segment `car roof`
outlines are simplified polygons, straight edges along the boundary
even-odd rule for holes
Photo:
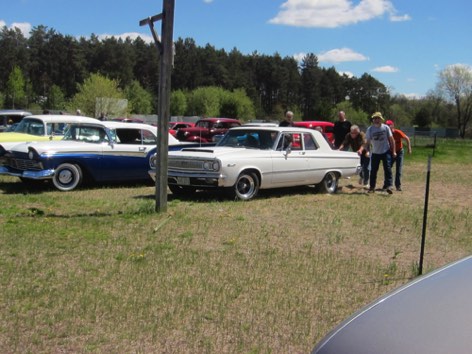
[[[30,116],[29,115],[33,114],[31,112],[22,110],[10,110],[6,109],[8,110],[0,110],[0,116],[9,115]]]
[[[297,132],[301,133],[303,132],[307,133],[307,132],[312,134],[315,133],[319,133],[318,131],[309,129],[303,127],[283,126],[284,127],[276,126],[248,126],[242,125],[244,126],[234,127],[229,130],[253,130],[258,131],[265,130],[269,131],[288,132]]]
[[[132,128],[137,129],[147,129],[152,131],[157,132],[157,127],[148,124],[142,123],[127,122],[117,121],[98,121],[102,124],[107,127],[111,129],[115,129],[119,128],[130,129]]]
[[[470,353],[472,346],[472,322],[470,317],[472,312],[472,255],[419,278],[385,295],[362,309],[339,325],[314,348],[312,354],[365,354],[376,353],[389,354],[412,353],[418,354],[451,353]]]
[[[202,118],[197,121],[212,121],[229,122],[241,122],[237,119],[229,118]]]
[[[37,119],[41,120],[46,123],[85,123],[100,122],[100,121],[94,118],[87,117],[74,115],[32,115],[24,118],[22,119],[26,120],[33,119]]]

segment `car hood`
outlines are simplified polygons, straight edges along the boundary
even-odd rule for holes
[[[5,132],[0,134],[0,144],[4,142],[18,142],[39,141],[45,141],[45,140],[49,141],[49,136],[40,136],[22,133],[10,132]]]
[[[189,148],[185,148],[180,151],[169,152],[169,157],[177,157],[200,158],[220,158],[226,156],[237,155],[238,157],[245,156],[253,156],[259,153],[267,152],[270,150],[263,150],[246,148],[242,147],[238,148],[213,146],[215,147],[205,147]]]

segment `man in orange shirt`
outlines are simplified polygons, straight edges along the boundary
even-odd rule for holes
[[[387,120],[386,123],[390,128],[392,132],[395,143],[397,157],[393,159],[392,168],[395,164],[395,185],[398,192],[402,190],[401,184],[401,180],[403,164],[404,152],[402,140],[406,140],[408,152],[410,155],[412,151],[411,149],[411,145],[409,137],[402,131],[398,129],[395,129],[393,120]]]

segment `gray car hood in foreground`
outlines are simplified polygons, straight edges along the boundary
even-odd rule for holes
[[[409,353],[420,354],[448,353],[461,354],[472,353],[472,256],[471,256],[423,276],[384,296],[366,307],[342,323],[323,339],[313,350],[313,354],[405,354]]]

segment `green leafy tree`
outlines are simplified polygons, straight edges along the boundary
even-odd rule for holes
[[[419,127],[429,127],[431,124],[431,117],[430,113],[426,107],[422,107],[416,114],[413,120],[413,124],[418,126]]]
[[[185,94],[182,90],[176,90],[171,93],[170,102],[170,112],[172,116],[184,116],[187,110],[187,98]]]
[[[301,107],[303,114],[303,120],[315,120],[319,115],[319,108],[316,107],[320,100],[320,89],[321,71],[318,65],[318,59],[315,54],[309,53],[303,59],[301,65]]]
[[[441,96],[454,103],[456,108],[457,128],[458,128],[460,137],[464,138],[470,121],[472,117],[472,67],[461,64],[455,64],[447,67],[439,73],[439,81],[437,84],[437,90]]]
[[[188,104],[187,111],[187,115],[201,116],[214,117],[218,117],[220,109],[221,96],[223,92],[223,89],[213,86],[208,87],[201,87],[194,90],[190,93],[187,100]]]
[[[66,109],[66,100],[64,94],[59,86],[55,85],[52,85],[49,91],[49,95],[48,95],[46,103],[43,107],[43,108],[47,108],[55,110],[62,110]]]
[[[255,111],[253,103],[242,89],[238,89],[231,92],[226,92],[221,96],[220,113],[219,115],[222,117],[235,118],[240,120],[245,121],[255,118]]]
[[[68,106],[70,111],[75,111],[76,109],[80,109],[82,113],[88,116],[97,117],[103,112],[106,116],[118,116],[127,114],[127,106],[122,106],[125,101],[125,96],[119,88],[118,82],[115,80],[109,79],[99,74],[93,74],[85,80],[83,84],[79,84],[77,93],[70,102]]]
[[[153,99],[152,94],[143,88],[137,80],[134,80],[126,89],[126,96],[128,100],[130,108],[130,113],[142,114],[147,115],[152,113],[153,109]]]
[[[21,70],[18,66],[15,66],[9,76],[7,83],[7,96],[9,99],[12,109],[19,105],[24,105],[26,96],[26,91],[25,78]]]
[[[8,29],[5,25],[0,31],[0,90],[5,93],[7,81],[13,67],[17,66],[21,68],[24,73],[28,73],[28,67],[30,60],[29,50],[26,39],[23,35],[19,28]]]

